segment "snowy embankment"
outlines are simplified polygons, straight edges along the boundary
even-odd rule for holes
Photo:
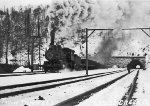
[[[64,72],[62,73],[53,73],[39,74],[27,75],[17,76],[1,77],[0,78],[1,82],[0,80],[0,85],[3,86],[5,86],[17,84],[21,84],[33,82],[37,82],[50,80],[57,79],[72,77],[80,76],[84,76],[86,75],[86,71],[85,70],[81,71],[76,71],[70,72],[66,69],[62,71]],[[89,70],[89,75],[98,73],[109,72],[119,70],[125,70],[121,68],[113,69],[113,68],[111,69],[101,69],[93,70]]]
[[[79,104],[77,105],[80,106],[117,106],[123,104],[123,101],[121,101],[122,96],[126,93],[129,88],[130,85],[133,80],[133,76],[134,77],[136,73],[132,73],[132,75],[124,77],[123,79],[118,81],[114,84],[110,86],[106,89],[105,89],[101,92],[98,93],[94,95],[90,98]],[[150,106],[150,69],[146,69],[148,70],[141,70],[139,71],[139,75],[137,81],[137,85],[136,90],[133,95],[132,99],[133,103],[134,106]]]
[[[137,80],[137,88],[135,94],[134,93],[133,98],[137,99],[136,100],[136,106],[150,106],[150,69],[146,69],[148,70],[140,71],[139,76]]]
[[[31,72],[31,69],[27,68],[25,68],[22,66],[13,71],[14,72]]]
[[[125,94],[129,88],[129,87],[133,80],[137,72],[138,71],[135,71],[130,74],[126,76],[120,80],[110,86],[103,90],[95,94],[88,99],[77,105],[80,106],[118,106],[120,103],[122,98]]]
[[[101,77],[89,80],[79,82],[71,84],[65,85],[51,89],[44,90],[40,91],[32,92],[33,93],[22,94],[17,96],[5,98],[0,99],[0,105],[3,106],[26,106],[24,105],[31,106],[51,106],[56,104],[73,97],[87,91],[103,84],[110,81],[111,80],[116,78],[127,73],[127,71],[125,72],[123,72],[106,76]],[[43,76],[47,75],[51,76],[56,79],[56,78],[60,77],[61,74],[63,77],[74,76],[75,74],[76,73],[76,76],[83,75],[85,75],[85,70],[83,74],[82,70],[81,72],[76,72],[64,73],[55,73],[56,76],[53,75],[55,74],[46,74]],[[111,69],[107,70],[93,70],[89,71],[89,74],[92,74],[101,72],[116,71],[116,69]],[[32,79],[31,75],[30,76]],[[34,75],[37,76],[39,75]],[[49,79],[51,79],[50,77]]]

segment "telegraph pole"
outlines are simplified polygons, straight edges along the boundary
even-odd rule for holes
[[[88,75],[88,39],[94,32],[98,30],[98,31],[109,30],[115,30],[110,28],[111,29],[94,29],[96,28],[90,29],[86,28],[85,31],[86,29],[86,75]],[[120,29],[123,30],[140,30],[145,33],[149,38],[150,36],[150,34],[145,31],[145,30],[149,30],[150,32],[150,28],[145,28],[141,27],[143,28],[132,28]],[[91,31],[89,34],[88,31]]]
[[[39,38],[39,65],[41,65],[41,60],[40,55],[41,55],[40,51],[41,47],[40,48],[41,44],[40,46],[41,40],[40,33],[40,29],[39,16],[38,17],[38,25],[37,26],[38,36],[31,36],[32,40],[32,44],[31,55],[31,72],[33,72],[33,67],[34,63],[33,65],[34,61],[34,40],[35,38]]]
[[[40,51],[41,47],[40,49],[41,44],[40,31],[40,26],[39,19],[39,15],[38,17],[38,31],[39,43],[39,66],[41,66],[41,60],[40,55],[41,55]],[[40,67],[39,67],[40,69],[42,68]]]
[[[86,29],[86,75],[88,75],[88,38],[97,30],[114,30],[112,29],[90,29],[86,28],[85,31]],[[88,32],[88,31],[93,31],[89,33]]]
[[[88,75],[88,29],[86,27],[86,75]]]
[[[9,11],[7,9],[7,28],[6,41],[6,64],[8,64],[8,38],[10,34],[10,22]]]
[[[32,43],[31,56],[31,72],[33,72],[33,67],[34,55],[34,37],[32,35]]]
[[[27,12],[25,15],[25,33],[27,37],[28,41],[27,56],[28,54],[28,67],[30,67],[30,43],[31,35],[31,31],[30,27],[31,29],[30,24],[30,13],[28,9]]]

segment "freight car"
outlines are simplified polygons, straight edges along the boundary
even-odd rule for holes
[[[95,69],[106,68],[106,66],[97,62],[92,60],[88,60],[88,69],[91,70]],[[85,71],[86,67],[86,59],[81,59],[82,65],[82,69],[84,69]]]
[[[69,68],[71,70],[75,69],[76,70],[81,70],[81,59],[78,55],[74,54],[75,51],[71,49],[67,48],[63,48],[59,45],[50,45],[49,49],[45,52],[45,58],[48,60],[44,62],[43,67],[44,71],[47,72],[47,71],[54,72],[60,72],[58,71],[65,68]]]

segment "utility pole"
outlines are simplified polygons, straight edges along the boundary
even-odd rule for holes
[[[110,31],[111,30],[115,30],[110,28],[108,29],[94,29],[96,28],[90,29],[86,28],[86,75],[88,75],[88,39],[94,32],[98,30],[98,31],[109,30]],[[145,28],[141,27],[143,28],[132,28],[120,29],[123,30],[140,30],[144,32],[149,38],[150,36],[150,34],[145,31],[145,30],[149,30],[150,32],[150,28]],[[88,31],[91,31],[89,34]]]
[[[0,44],[2,48],[1,47],[0,54],[1,55],[0,57],[0,61],[1,63],[1,56],[4,56],[3,55],[3,44],[2,46],[3,41],[2,43],[3,39],[2,34],[3,36],[2,31],[2,22],[3,14],[0,14],[0,38],[1,36]]]
[[[28,40],[27,44],[28,42],[27,47],[27,51],[28,65],[27,63],[28,67],[30,67],[30,44],[31,40],[30,42],[31,38],[31,31],[30,27],[31,29],[30,24],[30,11],[28,10],[26,10],[25,19],[25,33]]]
[[[32,36],[32,43],[31,56],[31,72],[33,72],[33,67],[34,55],[34,36]]]
[[[31,55],[31,72],[33,72],[33,67],[34,69],[33,64],[34,66],[33,62],[34,64],[34,40],[35,38],[39,38],[39,66],[41,64],[40,53],[40,41],[41,43],[40,38],[40,30],[39,17],[38,18],[38,36],[31,36],[32,40],[32,44]]]
[[[88,29],[86,27],[86,75],[88,75]]]
[[[7,28],[6,41],[6,64],[8,64],[8,38],[10,34],[10,22],[9,11],[7,9],[7,17],[6,15],[7,19]]]
[[[88,75],[88,38],[97,30],[114,30],[112,29],[90,29],[86,28],[85,31],[86,29],[86,75]],[[93,31],[89,33],[88,32],[88,31]]]
[[[2,34],[1,24],[2,18],[1,20],[1,15],[0,13],[0,17],[1,21],[0,19],[0,38]],[[2,52],[1,45],[0,47],[0,61],[1,63],[1,58]],[[0,45],[2,41],[0,39]]]
[[[38,31],[39,43],[39,66],[41,66],[41,60],[40,55],[41,55],[40,51],[41,47],[40,49],[41,43],[40,30],[40,29],[39,16],[38,17]],[[38,68],[41,69],[41,67]]]

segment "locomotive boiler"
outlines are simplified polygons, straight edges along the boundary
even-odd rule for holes
[[[75,51],[69,48],[63,48],[59,45],[50,45],[49,49],[45,52],[45,58],[48,60],[44,62],[43,67],[44,71],[46,72],[50,71],[48,72],[59,72],[59,70],[66,68],[70,69],[71,70],[75,69],[76,70],[80,70],[81,68],[81,59],[78,55],[74,54]]]

